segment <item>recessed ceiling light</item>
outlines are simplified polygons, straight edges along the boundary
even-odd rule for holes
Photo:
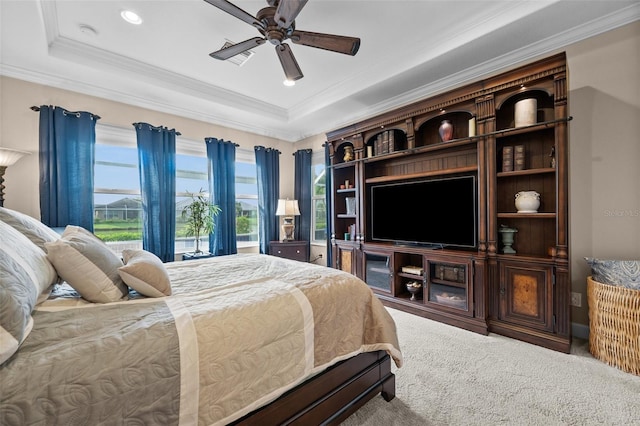
[[[286,86],[293,86],[295,85],[295,81],[293,80],[289,80],[287,79],[283,81],[283,84]]]
[[[139,25],[143,22],[140,16],[136,13],[130,10],[124,10],[122,11],[121,12],[121,17],[126,21],[132,24]]]

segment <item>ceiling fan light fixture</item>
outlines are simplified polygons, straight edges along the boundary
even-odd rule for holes
[[[127,22],[135,25],[139,25],[142,23],[142,19],[138,14],[133,11],[129,10],[122,10],[121,13],[121,17]]]

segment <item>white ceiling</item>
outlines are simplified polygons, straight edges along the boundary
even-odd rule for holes
[[[361,48],[355,57],[289,43],[305,76],[293,88],[282,85],[284,75],[273,47],[268,43],[254,49],[255,55],[242,67],[212,58],[208,54],[221,48],[227,38],[235,43],[260,35],[256,29],[201,0],[0,0],[1,29],[0,74],[291,141],[320,134],[553,52],[569,44],[640,19],[640,1],[598,0],[525,1],[517,0],[386,0],[310,0],[295,20],[299,30],[361,37]],[[265,0],[235,0],[231,1],[252,15],[267,5]],[[119,17],[122,9],[132,9],[142,17],[143,25],[133,26]],[[95,33],[82,28],[89,25]]]

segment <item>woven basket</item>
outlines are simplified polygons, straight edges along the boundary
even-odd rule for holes
[[[595,281],[588,277],[587,295],[588,299],[590,331],[589,338],[589,350],[594,357],[612,366],[636,375],[640,375],[640,291],[619,286],[609,285]]]

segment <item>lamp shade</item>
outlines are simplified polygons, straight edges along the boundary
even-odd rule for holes
[[[25,155],[31,154],[26,151],[22,151],[6,148],[0,148],[0,166],[8,167],[12,165]]]
[[[287,200],[279,199],[278,202],[276,214],[278,216],[295,216],[300,215],[299,207],[297,200],[293,200],[285,199]]]

